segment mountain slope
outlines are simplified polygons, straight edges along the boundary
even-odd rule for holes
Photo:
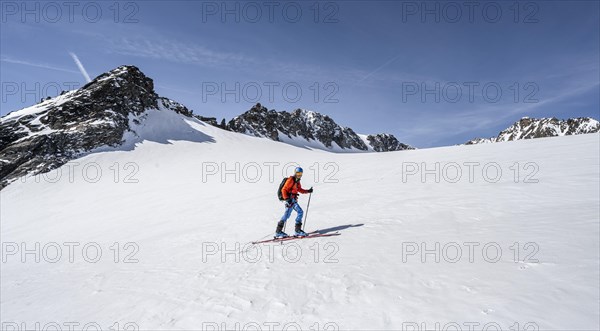
[[[600,143],[594,134],[465,147],[461,146],[390,153],[339,154],[299,148],[265,139],[225,131],[171,111],[149,110],[144,121],[130,129],[139,135],[125,135],[125,145],[78,158],[73,180],[68,177],[68,165],[60,166],[62,177],[56,181],[33,177],[11,184],[2,191],[0,238],[3,243],[24,243],[28,249],[55,243],[63,247],[61,260],[52,264],[52,244],[38,263],[30,253],[22,263],[18,250],[2,264],[1,307],[2,322],[96,322],[104,328],[115,324],[135,323],[141,329],[232,329],[259,325],[261,329],[290,327],[294,329],[324,329],[325,324],[341,329],[400,329],[425,323],[427,330],[456,323],[465,329],[474,323],[508,329],[518,323],[519,329],[534,326],[541,330],[560,329],[595,330],[599,328],[599,155]],[[245,243],[270,236],[283,210],[274,193],[281,177],[289,173],[296,162],[305,167],[303,186],[315,186],[305,229],[340,232],[339,236],[251,248]],[[472,183],[465,167],[458,182],[450,181],[451,172],[436,182],[433,175],[412,174],[405,165],[433,168],[457,162],[478,162]],[[83,247],[95,242],[104,253],[98,262],[92,263],[82,258]],[[483,165],[496,162],[504,172],[496,183],[482,177]],[[86,180],[80,170],[86,164],[94,164],[104,174],[96,181]],[[517,183],[510,168],[517,161],[523,169]],[[77,243],[71,264],[64,243]],[[421,245],[432,251],[438,242],[441,253],[422,256]],[[524,168],[526,162],[538,165],[537,172]],[[455,244],[463,249],[457,262]],[[502,254],[496,259],[494,244],[499,246]],[[300,204],[306,209],[307,196],[301,196]],[[475,251],[470,261],[468,242]],[[186,137],[177,136],[186,127]],[[120,249],[115,263],[115,246]]]
[[[121,66],[96,78],[78,90],[71,91],[52,99],[48,99],[34,106],[9,113],[1,119],[0,126],[0,187],[6,186],[9,182],[24,175],[44,173],[57,167],[82,154],[104,146],[118,146],[122,144],[124,134],[130,130],[130,121],[139,121],[142,114],[149,109],[166,109],[188,116],[193,115],[186,107],[174,101],[160,97],[154,92],[153,81],[133,66]]]
[[[573,118],[565,120],[561,120],[554,118],[548,118],[534,119],[527,117],[523,117],[508,128],[499,133],[498,137],[486,138],[479,138],[471,140],[465,144],[470,145],[484,143],[508,141],[548,137],[594,133],[600,132],[600,122],[594,119],[586,117],[580,118]]]
[[[298,146],[341,152],[346,151],[375,151],[379,152],[412,149],[412,147],[401,143],[391,134],[368,135],[364,140],[351,129],[337,125],[330,117],[299,109],[291,113],[270,111],[259,105],[232,120],[225,126],[218,125],[216,119],[197,115],[178,102],[159,96],[154,90],[154,82],[134,66],[121,66],[98,77],[78,90],[67,92],[55,98],[49,98],[36,105],[9,113],[0,120],[0,190],[22,176],[41,174],[56,168],[81,155],[108,147],[117,147],[124,143],[126,134],[138,135],[131,127],[144,121],[149,110],[160,110],[177,113],[187,117],[194,117],[212,125],[224,129],[264,137]],[[172,131],[172,135],[183,135],[187,128],[183,127],[181,132]]]

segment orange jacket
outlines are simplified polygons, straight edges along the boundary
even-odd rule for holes
[[[306,194],[308,191],[303,189],[299,180],[297,182],[293,176],[288,178],[284,185],[282,189],[282,194],[283,198],[287,200],[291,194],[293,196],[298,196],[298,192]]]

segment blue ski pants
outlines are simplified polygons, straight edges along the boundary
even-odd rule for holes
[[[296,224],[302,223],[303,213],[303,211],[299,204],[298,204],[296,200],[295,199],[292,205],[288,207],[287,201],[286,204],[286,208],[284,213],[281,219],[281,221],[286,222],[291,215],[293,209],[294,210],[298,213],[297,214],[295,221]]]

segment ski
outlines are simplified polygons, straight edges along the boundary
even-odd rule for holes
[[[292,236],[288,238],[292,238],[290,240],[286,240],[286,242],[294,239],[298,239],[300,240],[313,238],[328,237],[337,236],[342,234],[338,232],[333,232],[335,233],[326,233],[322,234],[318,233],[307,236],[302,237],[300,236]]]
[[[302,239],[319,237],[323,237],[336,236],[341,234],[339,232],[331,233],[326,233],[322,234],[317,231],[309,232],[307,236],[290,236],[283,238],[276,238],[259,241],[252,242],[252,244],[258,244],[274,242],[281,242],[288,241],[296,239]]]
[[[289,236],[287,237],[279,238],[275,238],[258,241],[252,242],[252,244],[256,244],[273,242],[277,242],[289,240],[296,238],[293,236]],[[313,232],[308,233],[308,235],[312,235],[317,233],[317,231],[313,231]]]
[[[253,245],[265,243],[276,242],[281,242],[289,239],[290,238],[294,238],[290,236],[291,237],[279,238],[275,238],[259,241],[252,242]]]

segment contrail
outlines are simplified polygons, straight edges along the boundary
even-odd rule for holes
[[[71,52],[69,52],[69,53],[75,62],[78,67],[80,71],[87,81],[88,82],[92,81],[91,80],[91,79],[85,68],[83,66],[81,62],[78,58],[77,55]]]
[[[365,80],[369,77],[377,72],[386,66],[390,64],[400,57],[402,55],[400,54],[392,58],[374,70],[369,73],[353,84],[350,86],[352,87]]]

